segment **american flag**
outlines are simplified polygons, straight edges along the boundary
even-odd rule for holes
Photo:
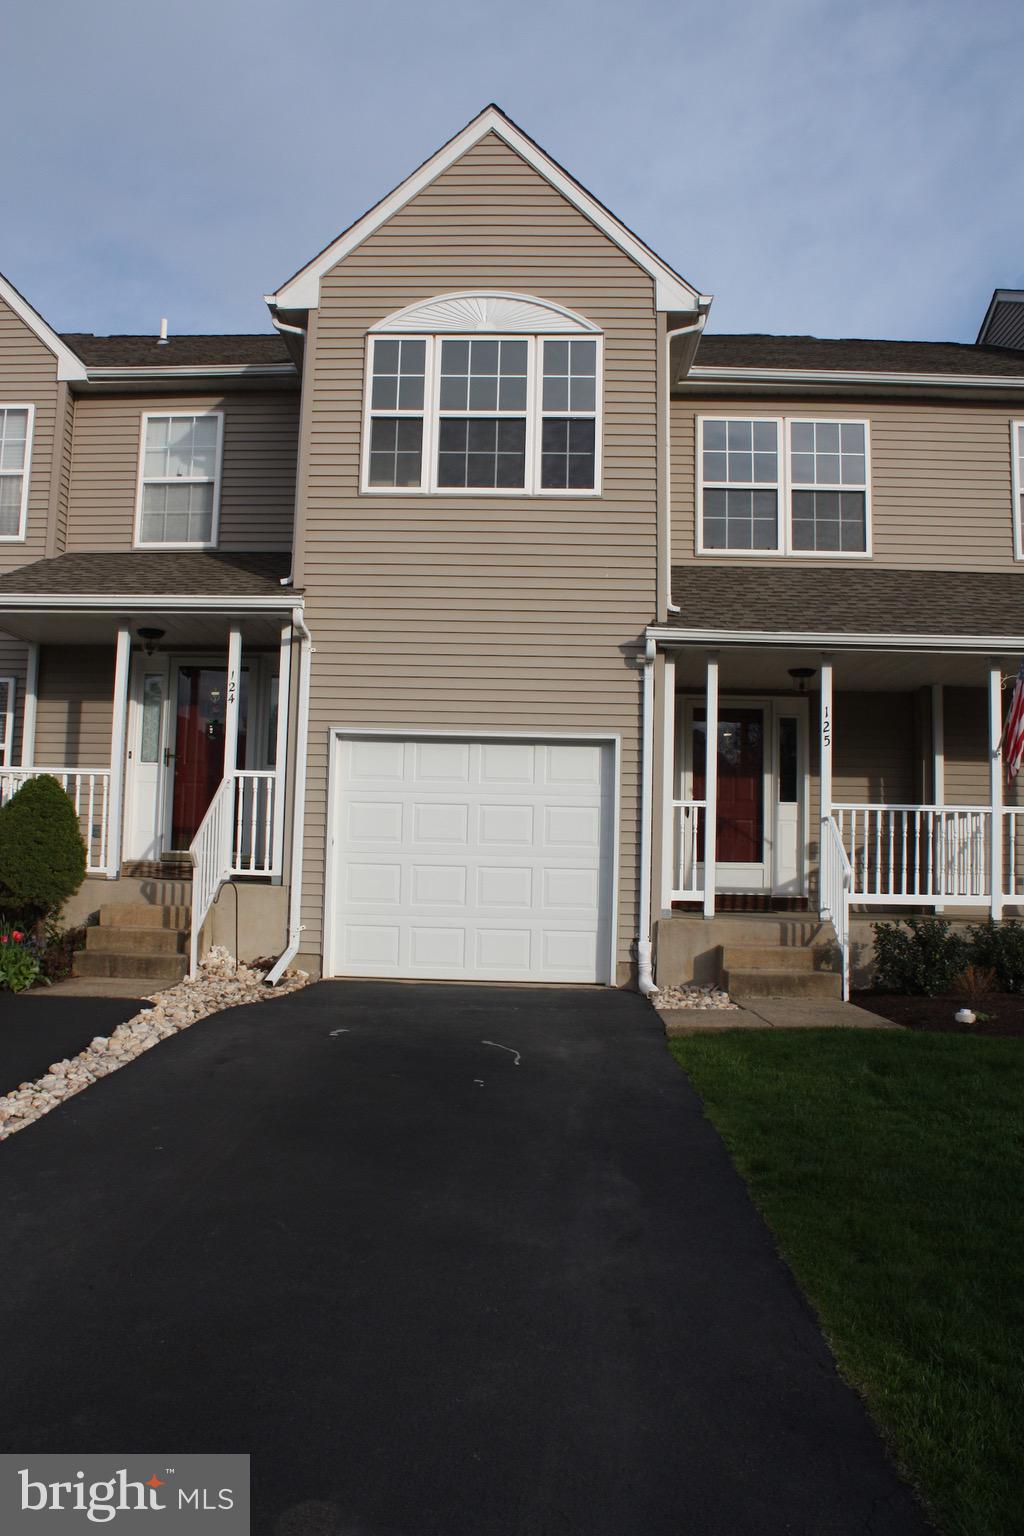
[[[1019,771],[1024,757],[1024,660],[1020,665],[1004,727],[1001,746],[1006,776],[1008,780],[1014,779]]]

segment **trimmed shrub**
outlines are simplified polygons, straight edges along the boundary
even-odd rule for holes
[[[949,923],[941,919],[912,917],[902,922],[872,924],[875,937],[876,984],[880,990],[907,995],[931,996],[948,994],[953,991],[955,982],[974,957],[969,941],[953,931]]]
[[[0,809],[0,908],[32,925],[54,912],[81,886],[86,870],[86,852],[74,806],[55,778],[43,775],[27,781]]]
[[[1018,922],[993,923],[991,919],[969,929],[973,962],[978,966],[993,970],[996,977],[996,990],[1008,993],[1024,992],[1024,925]]]

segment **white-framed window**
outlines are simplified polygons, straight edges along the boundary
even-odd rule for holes
[[[699,416],[697,424],[697,554],[866,557],[871,551],[869,422],[821,417],[762,417],[736,416]]]
[[[216,545],[220,494],[224,417],[221,411],[144,412],[142,419],[135,542],[137,546],[169,548],[208,548]]]
[[[475,334],[404,337],[388,334],[369,337],[361,489],[373,493],[590,496],[600,493],[601,337]]]
[[[1024,559],[1024,420],[1011,421],[1011,452],[1014,544],[1015,559],[1020,560]]]
[[[34,406],[30,404],[8,404],[0,402],[0,540],[12,542],[25,540],[34,413]]]
[[[0,767],[7,767],[11,766],[16,698],[16,680],[12,677],[0,677]]]

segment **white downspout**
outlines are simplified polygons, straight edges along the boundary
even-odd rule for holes
[[[312,640],[300,608],[294,608],[292,616],[293,625],[300,637],[300,652],[296,720],[295,776],[294,780],[289,897],[288,945],[265,978],[271,986],[279,981],[298,951],[302,930],[301,915],[304,828]]]
[[[679,337],[691,335],[695,336],[694,353],[705,326],[710,306],[710,299],[694,323],[666,332],[666,366],[668,376],[666,390],[666,421],[665,425],[666,439],[665,467],[666,489],[666,516],[668,548],[666,552],[665,568],[668,574],[668,588],[666,604],[668,613],[680,613],[680,607],[672,602],[671,583],[671,404],[672,378],[672,341]]]
[[[652,810],[653,806],[654,750],[654,683],[656,642],[648,636],[643,665],[641,810],[638,932],[637,949],[639,990],[646,997],[658,991],[653,974],[653,952],[651,934]]]

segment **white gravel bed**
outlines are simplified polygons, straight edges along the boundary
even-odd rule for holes
[[[711,985],[702,986],[693,983],[666,987],[651,996],[651,1001],[658,1010],[675,1009],[709,1009],[738,1011],[738,1006],[731,1001],[727,992]]]
[[[226,949],[216,946],[210,950],[194,979],[187,979],[145,1000],[153,1004],[115,1028],[109,1037],[97,1036],[77,1057],[53,1063],[44,1076],[0,1097],[0,1141],[9,1137],[97,1080],[111,1074],[162,1041],[210,1015],[233,1006],[267,1000],[296,991],[307,984],[309,978],[303,971],[288,972],[274,988],[264,984],[264,972],[235,961]]]

